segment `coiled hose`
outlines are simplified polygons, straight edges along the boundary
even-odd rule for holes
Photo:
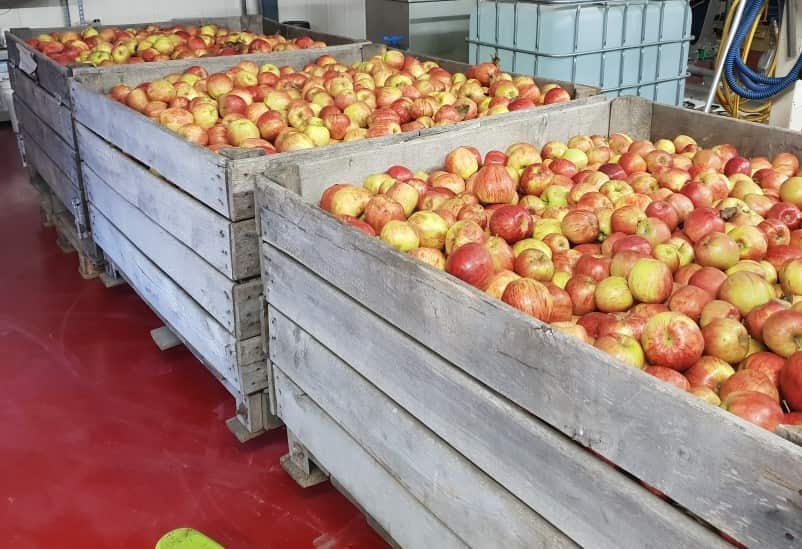
[[[743,99],[731,90],[725,78],[717,91],[717,97],[720,104],[728,113],[733,118],[765,123],[768,122],[771,110],[771,101],[756,102]],[[752,43],[762,18],[768,13],[768,4],[764,9],[763,16],[755,20],[741,48],[743,62],[747,60],[751,51]],[[727,38],[732,31],[731,26],[739,2],[736,0],[727,12],[722,31],[721,44],[726,43]],[[776,68],[777,55],[774,55],[767,70],[767,75],[773,75]],[[724,48],[719,48],[714,65],[718,66],[724,53]]]
[[[788,75],[781,77],[776,77],[763,75],[751,69],[739,56],[744,40],[756,22],[758,17],[763,10],[766,0],[740,0],[748,2],[740,25],[735,31],[734,41],[724,61],[724,72],[726,81],[731,90],[741,97],[751,100],[764,100],[777,94],[794,84],[802,67],[802,54],[797,60]]]

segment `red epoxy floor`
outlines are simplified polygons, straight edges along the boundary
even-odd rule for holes
[[[56,246],[54,230],[40,227],[37,196],[19,162],[14,138],[8,124],[0,124],[0,402],[0,545],[17,549],[52,547],[149,548],[167,531],[188,525],[204,532],[229,548],[376,548],[384,544],[367,525],[363,516],[328,484],[302,491],[281,469],[278,458],[287,450],[283,429],[240,446],[226,428],[223,421],[233,414],[233,399],[184,347],[160,354],[148,334],[161,323],[127,286],[107,289],[97,280],[85,281],[78,275],[76,254],[62,254]]]

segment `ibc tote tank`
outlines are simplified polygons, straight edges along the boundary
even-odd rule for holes
[[[478,1],[471,15],[469,33],[469,54],[471,63],[487,62],[497,56],[504,71],[563,80],[600,87],[608,95],[638,95],[663,103],[678,105],[683,101],[691,27],[691,10],[687,0],[637,0],[604,2],[582,1]]]

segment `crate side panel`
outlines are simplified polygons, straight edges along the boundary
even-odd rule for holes
[[[300,198],[277,186],[269,186],[266,212],[262,212],[263,238],[399,329],[563,433],[600,453],[640,479],[666,493],[684,507],[747,544],[790,545],[789,538],[799,539],[802,523],[789,502],[802,503],[802,470],[797,466],[802,458],[802,449],[615,360],[588,345],[578,345],[575,340],[450,277],[353,230],[349,230],[328,214],[303,203]],[[694,475],[677,475],[676,471],[694,471]]]

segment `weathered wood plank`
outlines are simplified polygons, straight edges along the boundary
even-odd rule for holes
[[[417,341],[560,431],[603,455],[633,475],[669,495],[682,506],[746,544],[791,547],[802,537],[802,450],[792,444],[615,360],[458,281],[345,226],[318,208],[309,207],[296,195],[269,183],[262,186],[267,211],[262,213],[262,235],[266,240]]]
[[[33,137],[32,137],[23,126],[22,133],[25,145],[26,160],[35,172],[39,174],[64,207],[70,212],[74,212],[73,203],[83,204],[83,199],[81,193],[61,170],[58,166],[42,149]]]
[[[270,360],[387,470],[422,504],[471,547],[577,547],[570,540],[452,448],[417,419],[377,389],[372,383],[359,375],[349,365],[319,343],[300,326],[275,309],[270,309]],[[423,380],[409,379],[414,384]]]
[[[120,195],[169,233],[192,249],[227,277],[239,280],[257,275],[259,266],[253,267],[253,256],[258,263],[258,247],[255,236],[250,236],[248,222],[233,225],[227,218],[212,210],[175,186],[151,172],[143,165],[116,149],[81,124],[76,124],[76,132],[84,163]],[[255,228],[252,221],[250,227],[255,234]]]
[[[230,255],[233,261],[233,278],[236,280],[241,280],[259,275],[259,239],[257,226],[255,218],[231,223],[229,227],[229,235],[231,250]]]
[[[329,412],[329,407],[299,380],[300,376],[275,355],[296,350],[287,346],[285,327],[280,326],[282,313],[435,433],[540,515],[581,545],[599,547],[715,547],[723,542],[696,522],[595,457],[570,440],[476,382],[455,367],[375,315],[273,247],[264,244],[265,262],[270,262],[271,276],[267,284],[275,319],[269,326],[271,360],[276,363]],[[316,374],[324,385],[333,385],[334,365],[318,366]],[[343,393],[353,396],[343,402],[352,407],[365,396],[365,390],[331,391],[340,400]],[[301,334],[296,348],[308,349],[307,355],[321,352]],[[609,518],[636,515],[641,528],[633,529],[628,522]],[[343,337],[341,319],[348,319],[348,337]],[[366,416],[380,424],[377,411]]]
[[[169,130],[130,108],[73,83],[74,105],[74,114],[77,121],[149,167],[155,169],[165,178],[217,212],[227,217],[229,213],[229,207],[224,158],[179,137]]]
[[[78,154],[75,148],[70,146],[41,119],[34,112],[19,95],[14,94],[14,104],[20,123],[30,137],[35,140],[44,153],[59,167],[61,171],[77,189],[81,189]]]
[[[71,114],[68,108],[57,99],[41,87],[27,75],[13,66],[10,70],[13,74],[12,80],[14,91],[28,105],[32,111],[63,139],[68,146],[74,149],[76,148]]]
[[[369,174],[384,171],[393,164],[407,165],[424,170],[441,168],[446,153],[462,143],[469,143],[482,152],[521,141],[538,143],[548,136],[550,140],[567,139],[576,134],[606,134],[609,126],[609,103],[601,98],[570,106],[560,105],[552,109],[540,111],[536,108],[517,118],[500,117],[491,123],[492,118],[483,119],[477,124],[457,127],[445,133],[397,143],[377,143],[371,148],[343,155],[332,152],[331,156],[321,156],[316,159],[306,159],[302,162],[281,164],[270,171],[270,178],[301,195],[306,201],[313,202],[319,200],[323,190],[330,185],[345,181],[359,183]]]
[[[187,294],[144,255],[96,208],[90,207],[93,234],[98,244],[125,276],[129,283],[148,304],[182,340],[188,342],[203,358],[203,362],[230,383],[235,389],[239,389],[235,350],[236,342],[234,337],[228,332]]]
[[[421,505],[382,467],[370,456],[317,405],[296,386],[280,370],[276,369],[277,394],[280,416],[291,430],[303,443],[318,463],[342,484],[346,489],[364,508],[372,510],[373,517],[402,547],[463,548],[468,547]]]
[[[251,60],[260,65],[269,63],[279,66],[291,66],[297,70],[314,61],[322,55],[331,55],[343,63],[349,65],[363,60],[361,52],[364,42],[350,44],[338,45],[325,48],[300,50],[262,54],[250,54],[157,62],[132,65],[120,65],[97,68],[88,68],[73,71],[83,87],[96,92],[106,93],[114,86],[120,83],[134,85],[160,78],[172,73],[180,73],[194,65],[202,66],[211,73],[225,71],[245,60]]]
[[[261,281],[257,278],[240,285],[226,277],[210,265],[191,248],[183,244],[151,220],[117,193],[86,165],[84,170],[87,198],[90,204],[101,213],[135,246],[222,325],[225,329],[240,339],[256,336],[260,331],[258,312]]]
[[[789,152],[797,156],[802,155],[802,135],[799,131],[775,127],[764,124],[750,122],[664,105],[654,104],[651,125],[651,135],[662,137],[671,137],[681,134],[687,134],[693,136],[701,146],[711,146],[725,142],[734,145],[740,153],[748,156],[759,155],[770,157],[780,152]]]

